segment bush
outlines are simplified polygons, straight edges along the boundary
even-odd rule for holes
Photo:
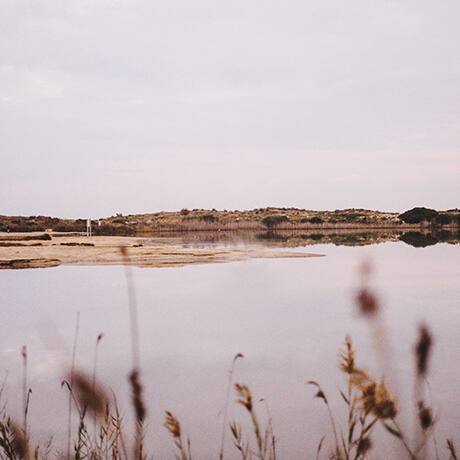
[[[433,221],[439,217],[439,213],[435,210],[427,208],[421,207],[416,207],[399,215],[398,218],[406,223],[416,224],[425,221]]]
[[[310,223],[315,224],[321,224],[325,221],[322,218],[315,216],[309,219]]]
[[[117,236],[128,236],[136,234],[134,229],[126,225],[102,224],[101,226],[97,226],[93,228],[93,235]]]
[[[219,220],[218,217],[211,214],[208,214],[200,216],[200,219],[204,221],[209,223],[216,222]]]
[[[268,228],[270,228],[280,224],[284,222],[287,222],[288,220],[287,216],[283,215],[277,215],[273,216],[266,216],[266,217],[262,219],[261,223],[267,227]]]
[[[56,232],[71,232],[75,231],[75,229],[73,225],[64,223],[59,223],[61,224],[56,225],[53,230]]]

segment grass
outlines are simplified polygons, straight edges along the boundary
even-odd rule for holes
[[[132,363],[132,370],[129,376],[134,426],[129,431],[119,409],[116,396],[107,391],[97,380],[98,347],[103,335],[98,335],[95,345],[94,365],[91,373],[75,366],[75,359],[79,330],[79,318],[77,314],[72,361],[68,375],[60,384],[69,394],[68,412],[62,414],[63,423],[68,427],[68,444],[63,453],[51,441],[42,445],[33,442],[33,427],[29,427],[28,412],[31,390],[28,386],[27,375],[28,352],[25,346],[21,351],[23,370],[22,398],[23,402],[22,420],[12,420],[3,406],[0,416],[0,459],[41,459],[62,458],[79,460],[86,459],[142,460],[155,457],[155,451],[147,451],[144,441],[146,426],[146,407],[141,376],[136,295],[131,271],[125,250],[121,249],[124,258],[128,290]],[[339,355],[339,368],[345,378],[345,388],[339,391],[344,405],[344,420],[333,413],[328,397],[319,382],[310,380],[305,383],[314,389],[314,397],[325,407],[330,423],[330,432],[318,440],[307,439],[316,445],[316,459],[357,460],[372,458],[377,445],[388,440],[375,434],[377,426],[381,426],[388,437],[395,440],[400,448],[397,458],[414,460],[443,459],[454,460],[458,458],[454,441],[449,439],[439,444],[435,433],[436,421],[427,393],[427,385],[433,342],[430,329],[422,324],[414,348],[414,383],[416,402],[411,414],[416,432],[411,436],[401,427],[397,388],[393,383],[369,374],[358,364],[357,353],[349,336],[345,338],[344,346]],[[229,373],[224,409],[221,413],[222,434],[220,439],[215,439],[216,446],[220,446],[218,459],[239,457],[243,460],[275,460],[284,458],[277,448],[277,439],[270,416],[263,422],[257,411],[255,402],[259,401],[246,383],[233,381],[234,369],[243,354],[237,354],[233,359]],[[391,375],[391,364],[387,353],[379,300],[369,286],[370,267],[362,266],[362,282],[355,299],[357,310],[368,323],[374,337],[382,375]],[[192,460],[192,441],[184,432],[179,419],[167,409],[164,415],[164,426],[172,438],[172,451],[179,460]],[[228,420],[228,408],[232,401],[232,393],[244,412],[250,428],[243,429],[239,420]],[[233,446],[234,456],[228,455],[224,445],[229,438]],[[78,426],[72,426],[71,411],[78,415]],[[327,447],[326,436],[332,440],[332,447]]]

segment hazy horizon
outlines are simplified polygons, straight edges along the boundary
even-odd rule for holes
[[[443,210],[459,207],[460,180],[460,55],[459,2],[395,1],[374,4],[361,0],[346,5],[337,0],[280,2],[201,0],[191,3],[178,0],[162,3],[139,0],[78,0],[58,4],[51,0],[4,0],[0,6],[0,160],[0,215],[43,215],[73,218],[145,213],[185,208],[250,209],[271,206],[326,210],[360,208],[401,212],[418,205]]]

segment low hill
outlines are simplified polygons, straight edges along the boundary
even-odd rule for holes
[[[220,231],[231,230],[295,229],[342,228],[391,228],[417,225],[424,222],[431,216],[431,223],[458,226],[460,219],[460,211],[456,209],[447,211],[426,210],[426,208],[417,208],[402,214],[361,209],[347,209],[331,211],[318,211],[294,208],[280,208],[269,207],[239,211],[192,209],[194,210],[183,209],[177,212],[161,212],[125,216],[121,214],[92,221],[93,235],[131,235],[152,232],[214,230]],[[64,219],[42,216],[0,216],[0,231],[21,232],[43,231],[50,229],[56,232],[86,232],[86,219]]]

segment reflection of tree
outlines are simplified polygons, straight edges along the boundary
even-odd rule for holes
[[[411,232],[407,232],[400,236],[400,240],[414,247],[425,247],[437,244],[437,243],[444,242],[452,244],[456,244],[460,243],[460,232],[458,231],[454,232],[444,231],[425,233],[412,231]]]
[[[279,231],[269,231],[256,234],[255,238],[268,244],[269,243],[291,247],[319,244],[333,244],[337,246],[361,246],[380,243],[387,241],[397,241],[398,237],[401,233],[361,232],[351,232],[343,231],[339,233],[332,232],[322,233],[311,233],[277,230]]]
[[[273,242],[287,242],[288,240],[288,236],[285,236],[273,231],[266,231],[268,232],[259,233],[255,235],[255,239]]]
[[[411,231],[404,234],[400,236],[400,240],[414,247],[425,247],[429,246],[434,245],[440,241],[431,234],[424,234],[420,232]]]
[[[324,229],[320,231],[280,230],[271,229],[264,232],[250,230],[218,231],[169,232],[165,233],[151,232],[137,235],[148,239],[149,244],[175,244],[190,245],[196,247],[207,247],[217,245],[222,245],[226,246],[241,243],[258,243],[266,246],[285,247],[303,247],[318,244],[333,244],[337,246],[362,246],[381,243],[402,241],[416,247],[423,247],[434,244],[438,241],[456,244],[460,242],[460,233],[457,229],[455,232],[444,230],[434,232],[410,232],[403,234],[402,230],[395,230],[353,231],[341,229],[332,230]]]

